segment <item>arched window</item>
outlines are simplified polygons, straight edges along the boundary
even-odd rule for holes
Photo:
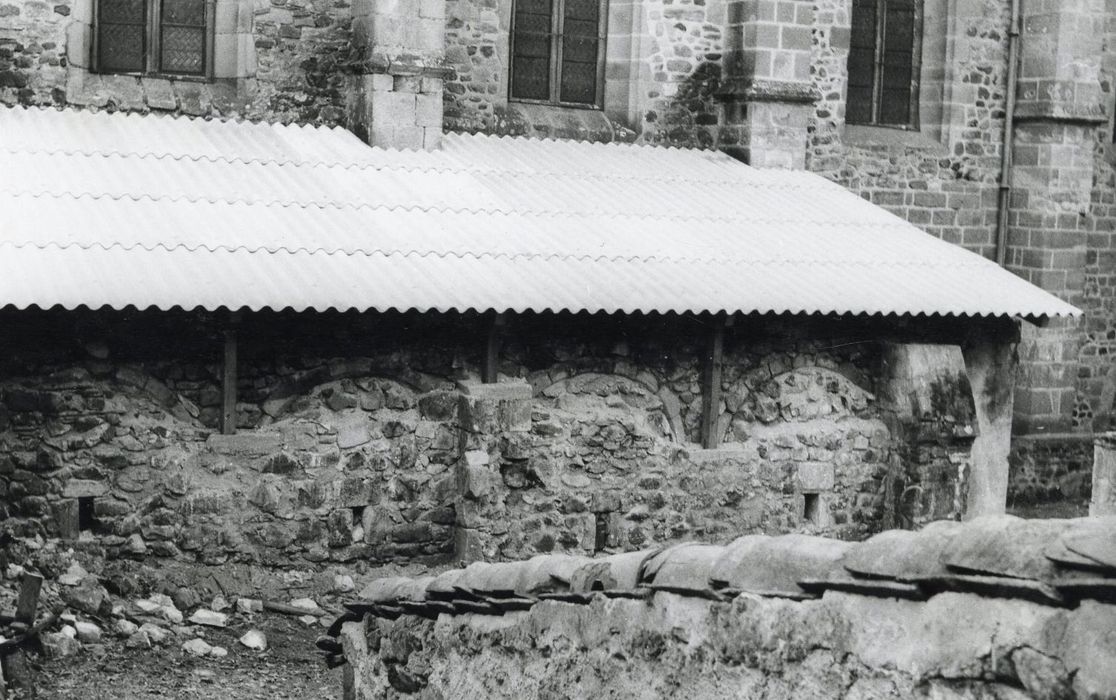
[[[513,13],[512,39],[509,94],[512,100],[595,107],[601,106],[603,90],[605,28],[607,15],[606,0],[516,0]]]
[[[853,0],[851,37],[848,67],[846,123],[912,129],[918,129],[918,106],[922,32],[922,9],[920,0]]]
[[[213,0],[97,0],[95,27],[95,67],[99,72],[158,74],[205,77],[212,73]]]

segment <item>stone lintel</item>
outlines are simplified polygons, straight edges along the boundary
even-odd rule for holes
[[[690,461],[696,464],[701,464],[730,461],[744,461],[748,459],[748,451],[739,448],[727,447],[722,447],[711,449],[707,449],[701,448],[696,445],[688,449]]]
[[[498,401],[503,400],[530,400],[533,396],[531,385],[525,381],[520,380],[485,384],[476,380],[458,381],[457,387],[463,394],[472,398]]]
[[[814,493],[832,491],[835,486],[835,469],[833,463],[821,462],[804,462],[797,465],[797,473],[800,491]]]
[[[718,98],[727,101],[758,102],[783,102],[805,104],[815,103],[820,98],[820,94],[810,83],[746,78],[738,78],[727,82],[718,93]]]
[[[108,493],[108,485],[100,481],[80,479],[70,479],[65,484],[63,491],[63,498],[101,497]]]

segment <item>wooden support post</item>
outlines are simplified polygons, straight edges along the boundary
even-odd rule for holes
[[[492,312],[489,316],[482,368],[482,383],[496,383],[498,374],[500,348],[506,322],[505,314]]]
[[[237,379],[238,345],[237,328],[239,324],[239,312],[232,312],[230,316],[228,327],[224,330],[224,352],[222,378],[222,405],[221,430],[223,434],[230,435],[236,433],[237,413],[236,409],[237,399]]]
[[[701,445],[707,449],[715,449],[721,444],[721,432],[719,428],[719,411],[722,394],[722,376],[724,329],[729,325],[729,321],[723,313],[713,317],[708,340],[708,344],[702,370],[702,394],[703,398],[701,428]]]

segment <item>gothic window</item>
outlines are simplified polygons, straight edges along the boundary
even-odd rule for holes
[[[850,50],[848,59],[846,123],[914,129],[918,127],[918,87],[921,58],[922,12],[920,0],[853,0]]]
[[[103,72],[160,74],[204,77],[210,74],[213,18],[213,0],[97,0],[95,59],[97,70]]]
[[[605,21],[607,15],[606,0],[516,0],[514,4],[510,78],[510,98],[517,100],[577,106],[600,107],[603,86]]]

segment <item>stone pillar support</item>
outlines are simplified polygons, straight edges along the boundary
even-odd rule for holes
[[[1109,516],[1116,515],[1116,431],[1099,436],[1094,443],[1094,460],[1092,480],[1092,494],[1089,511],[1089,516]]]
[[[964,360],[974,399],[977,434],[972,444],[971,467],[965,517],[969,519],[983,515],[1005,513],[1008,488],[1015,377],[1017,369],[1016,345],[1018,341],[1018,332],[1014,323],[1008,320],[997,320],[998,327],[983,329],[962,347]]]
[[[353,41],[360,58],[353,67],[356,74],[350,81],[348,89],[349,120],[351,129],[373,146],[400,149],[430,150],[438,147],[442,132],[442,100],[444,79],[453,74],[444,64],[445,4],[443,0],[357,0],[353,7]]]
[[[883,351],[883,374],[879,394],[880,406],[887,411],[889,427],[900,446],[899,463],[894,466],[887,480],[890,527],[917,528],[934,520],[959,519],[965,514],[972,469],[972,449],[977,430],[973,393],[961,348],[957,345],[902,343],[887,343]]]
[[[728,16],[723,88],[720,96],[724,103],[724,125],[721,136],[722,149],[753,166],[801,169],[805,167],[808,122],[817,96],[810,80],[814,3],[807,0],[732,0],[727,4]]]
[[[461,396],[458,414],[460,431],[459,454],[457,465],[457,489],[455,545],[456,558],[468,562],[496,557],[501,533],[493,529],[503,526],[505,502],[508,491],[505,481],[516,478],[514,474],[526,459],[524,440],[531,427],[532,388],[526,381],[484,383],[471,381],[458,383]]]

